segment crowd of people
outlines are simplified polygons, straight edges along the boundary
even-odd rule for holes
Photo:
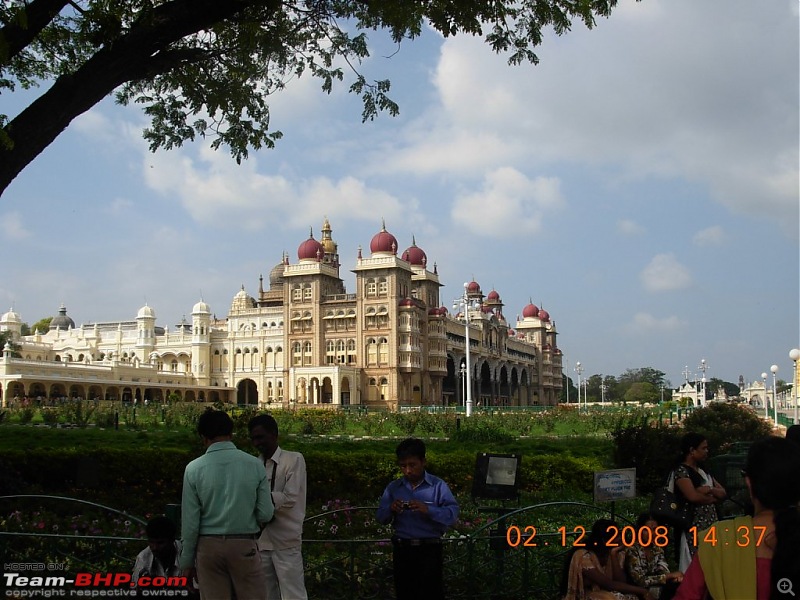
[[[611,534],[619,529],[613,521],[599,519],[593,526],[586,547],[573,549],[568,556],[562,583],[563,600],[776,600],[792,593],[794,585],[800,585],[800,426],[789,427],[786,438],[769,437],[751,444],[742,474],[752,502],[747,515],[719,521],[715,506],[726,498],[726,491],[714,477],[703,468],[709,450],[707,438],[697,433],[687,433],[682,439],[681,454],[670,475],[679,501],[691,505],[691,526],[675,530],[678,554],[676,570],[671,570],[662,548],[654,544],[642,545],[641,539],[652,540],[656,536],[637,536],[638,543],[625,546],[610,543]],[[660,525],[653,515],[644,513],[637,520],[634,530],[654,529]]]
[[[662,544],[649,543],[665,528],[651,512],[641,513],[633,528],[639,534],[631,545],[611,544],[613,533],[620,531],[614,520],[596,520],[584,547],[574,547],[568,555],[562,580],[563,600],[775,600],[800,583],[800,426],[793,426],[785,438],[771,437],[752,443],[742,475],[753,505],[749,515],[718,523],[716,506],[726,498],[726,490],[704,467],[709,453],[708,440],[700,434],[688,433],[682,438],[681,451],[669,476],[680,501],[691,506],[691,526],[674,532],[677,568],[671,568]],[[148,547],[138,555],[132,579],[181,574],[201,600],[306,600],[302,550],[302,532],[306,506],[306,465],[302,454],[280,448],[278,425],[272,415],[257,415],[248,424],[250,440],[259,453],[257,457],[236,448],[232,441],[234,423],[226,412],[209,410],[199,417],[197,429],[205,445],[205,453],[187,465],[184,475],[180,542],[173,521],[159,516],[147,523]],[[458,521],[459,505],[445,482],[427,471],[426,449],[423,441],[410,437],[396,447],[396,460],[402,476],[387,485],[378,505],[377,521],[392,525],[393,574],[397,600],[442,600],[445,596],[442,536]]]
[[[306,508],[306,463],[301,453],[284,450],[278,445],[279,427],[273,416],[262,414],[251,419],[248,425],[250,440],[259,453],[258,458],[236,448],[232,441],[234,423],[225,411],[208,410],[199,417],[197,428],[206,452],[188,464],[184,474],[181,508],[181,538],[178,542],[175,524],[165,517],[157,517],[147,524],[148,547],[138,555],[132,578],[179,575],[202,600],[306,600],[302,547],[302,532]],[[387,485],[376,514],[380,522],[393,525],[393,559],[397,600],[440,600],[444,597],[442,535],[457,521],[459,506],[445,482],[426,471],[426,446],[421,440],[410,438],[397,445],[396,458],[403,476]]]

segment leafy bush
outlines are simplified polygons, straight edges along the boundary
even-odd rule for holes
[[[620,468],[636,468],[637,488],[640,494],[648,494],[664,483],[666,476],[678,458],[680,438],[683,432],[678,427],[653,427],[647,424],[633,425],[622,424],[611,433],[614,444],[613,462]]]
[[[733,443],[754,441],[772,434],[772,425],[760,417],[747,405],[718,402],[713,402],[702,408],[698,408],[683,420],[682,424],[684,431],[693,431],[705,435],[708,440],[713,454],[723,454],[727,452]]]

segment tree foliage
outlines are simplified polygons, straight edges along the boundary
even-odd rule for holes
[[[43,318],[34,323],[30,328],[30,332],[37,332],[37,331],[41,334],[46,334],[49,330],[50,324],[53,318],[52,316]]]
[[[635,382],[629,386],[623,397],[626,402],[643,404],[648,403],[657,403],[659,400],[659,390],[652,384],[648,382]]]
[[[20,345],[14,342],[12,338],[11,332],[7,331],[2,331],[0,334],[0,357],[4,351],[7,342],[9,344],[11,352],[11,356],[14,358],[21,358],[20,349]]]
[[[370,120],[383,110],[396,115],[399,107],[390,98],[388,80],[370,80],[357,69],[369,53],[367,32],[386,29],[396,44],[418,37],[427,23],[445,36],[468,34],[482,36],[494,52],[506,53],[510,64],[539,61],[533,49],[542,43],[545,28],[561,35],[570,29],[574,20],[593,28],[597,16],[608,16],[618,0],[528,0],[524,2],[468,0],[115,0],[4,0],[0,5],[0,94],[42,85],[48,89],[13,118],[0,114],[0,192],[79,115],[113,92],[118,102],[141,104],[151,123],[144,133],[151,150],[170,149],[197,138],[208,138],[213,148],[226,147],[237,162],[247,158],[249,151],[272,147],[282,134],[271,127],[268,97],[306,72],[320,79],[322,91],[329,92],[347,77],[350,91],[362,97],[362,120]]]
[[[686,431],[694,431],[705,435],[714,454],[722,454],[735,442],[755,441],[772,433],[772,425],[763,419],[749,407],[744,405],[721,402],[713,402],[702,408],[695,409],[681,424]]]

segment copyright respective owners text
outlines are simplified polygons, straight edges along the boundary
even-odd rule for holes
[[[3,598],[125,598],[187,598],[191,595],[185,577],[140,577],[137,583],[133,583],[131,574],[126,572],[88,572],[66,573],[66,563],[12,562],[3,564],[0,586]]]

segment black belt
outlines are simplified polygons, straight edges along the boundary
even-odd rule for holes
[[[393,537],[391,542],[395,545],[400,546],[408,546],[413,547],[425,545],[441,545],[443,541],[439,538],[432,538],[412,539]]]
[[[250,540],[254,540],[258,539],[260,534],[256,533],[250,534],[200,534],[199,538],[200,537],[214,538],[221,539],[240,540],[245,539]]]

